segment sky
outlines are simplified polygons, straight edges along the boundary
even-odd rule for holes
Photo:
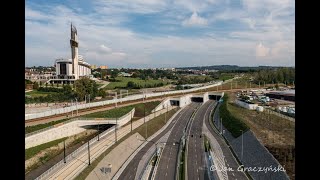
[[[25,66],[52,66],[57,58],[71,58],[70,39],[70,23],[74,24],[77,28],[79,40],[79,52],[89,64],[100,65],[106,65],[110,68],[141,68],[164,67],[178,67],[220,65],[257,66],[261,65],[280,66],[295,66],[295,0],[120,0],[38,0],[27,0],[25,8]]]

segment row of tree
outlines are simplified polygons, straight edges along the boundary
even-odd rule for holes
[[[293,83],[295,80],[295,68],[284,67],[286,68],[281,68],[270,70],[262,70],[254,74],[254,82],[257,83],[261,82],[270,83],[280,83],[293,84]]]
[[[137,83],[135,83],[131,81],[130,80],[127,84],[127,88],[130,89],[135,89],[148,88],[159,87],[164,86],[164,83],[163,82],[151,84],[146,84],[142,85]]]
[[[204,83],[209,82],[214,80],[215,79],[209,76],[204,77],[202,76],[181,76],[177,83],[177,85],[188,84],[193,84]]]

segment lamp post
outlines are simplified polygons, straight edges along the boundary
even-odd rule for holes
[[[65,144],[65,140],[64,142],[64,163],[66,163],[66,156],[65,149],[66,151]]]
[[[117,142],[117,123],[118,117],[116,117],[116,121],[115,130],[115,142]]]
[[[88,140],[88,165],[92,164],[90,162],[90,143],[89,145],[90,142]]]

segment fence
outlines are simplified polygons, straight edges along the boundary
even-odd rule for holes
[[[72,111],[94,107],[107,105],[109,104],[118,103],[126,101],[129,101],[141,99],[142,99],[144,95],[146,97],[144,98],[161,96],[175,94],[179,94],[197,91],[210,88],[217,86],[222,85],[222,82],[218,82],[218,83],[196,88],[183,90],[173,91],[164,92],[152,93],[148,93],[129,96],[119,99],[107,100],[98,102],[94,102],[85,104],[80,104],[68,107],[53,109],[49,111],[27,115],[25,116],[25,120],[27,120],[49,116],[66,113],[68,113]],[[226,83],[227,81],[223,82]]]

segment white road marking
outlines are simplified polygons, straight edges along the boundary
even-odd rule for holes
[[[234,176],[235,176],[233,172],[232,174]]]
[[[165,176],[167,176],[167,171],[166,174]]]
[[[168,170],[168,166],[167,164],[167,168]]]

